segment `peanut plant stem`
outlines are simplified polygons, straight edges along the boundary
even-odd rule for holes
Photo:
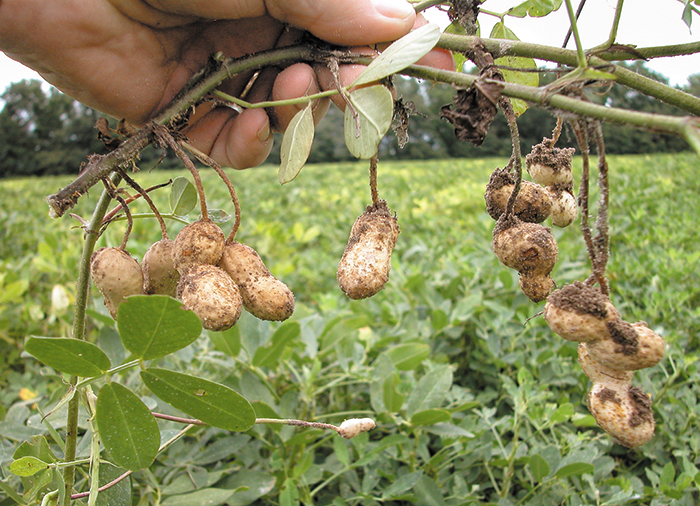
[[[473,36],[442,34],[436,47],[463,52],[471,51],[479,41],[496,58],[504,56],[520,56],[554,62],[575,67],[578,63],[576,51],[512,40],[496,39],[482,39]],[[616,76],[616,82],[658,99],[700,117],[700,98],[670,87],[629,70],[615,65],[612,70],[607,69]],[[700,52],[700,42],[680,45],[636,49],[643,56],[649,58],[664,56],[674,56]],[[604,53],[588,58],[591,66],[611,66],[610,60],[638,59],[640,56],[624,53]],[[504,94],[510,95],[504,89]]]
[[[102,193],[93,213],[92,217],[85,231],[85,239],[79,267],[73,325],[73,337],[80,340],[85,338],[86,309],[88,304],[90,269],[90,260],[96,244],[102,224],[102,220],[108,209],[111,201],[110,192],[105,189]],[[66,422],[66,436],[64,456],[64,462],[75,461],[77,442],[77,433],[79,406],[79,395],[74,395],[68,404],[68,412]],[[62,473],[65,485],[65,492],[61,506],[68,506],[75,478],[75,466],[67,466]],[[112,177],[112,182],[115,186],[119,184],[121,177],[115,173]],[[77,384],[78,378],[72,375],[68,381],[73,388]]]
[[[577,114],[581,116],[594,118],[617,124],[624,124],[666,133],[674,134],[689,139],[686,129],[697,130],[700,126],[700,119],[688,116],[676,116],[653,114],[608,107],[557,94],[546,88],[535,88],[509,83],[505,83],[501,94],[511,97],[518,98],[534,103]],[[402,74],[440,82],[451,83],[461,86],[472,86],[477,76],[441,70],[423,66],[414,65],[402,71]]]

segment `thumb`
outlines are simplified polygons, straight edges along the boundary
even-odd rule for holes
[[[405,0],[355,0],[348,2],[333,0],[266,0],[266,6],[269,14],[279,20],[309,31],[325,41],[342,45],[364,45],[395,40],[409,32],[415,23],[416,14],[411,4]]]

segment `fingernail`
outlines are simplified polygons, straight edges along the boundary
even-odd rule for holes
[[[409,3],[404,0],[371,0],[376,10],[383,16],[396,19],[404,19],[415,14],[415,10]]]
[[[270,139],[271,135],[270,125],[267,121],[264,126],[257,132],[257,136],[260,142],[265,143]]]

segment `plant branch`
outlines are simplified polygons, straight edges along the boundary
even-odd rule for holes
[[[472,36],[449,34],[442,34],[436,47],[463,52],[469,52],[480,43],[496,58],[504,56],[520,56],[553,62],[564,65],[577,66],[576,51],[512,40],[498,39],[482,39]],[[627,69],[617,66],[611,68],[608,60],[625,59],[639,59],[639,56],[628,53],[603,53],[589,57],[589,63],[594,66],[606,66],[606,70],[616,76],[616,82],[641,92],[700,117],[700,98],[670,87],[652,79],[647,78]],[[648,58],[700,53],[700,42],[675,46],[663,46],[639,49],[638,53]]]
[[[577,52],[578,68],[585,68],[588,64],[584,50],[582,44],[578,30],[577,23],[577,16],[574,12],[572,7],[571,0],[565,0],[568,15],[570,20],[571,28],[574,38]]]
[[[192,105],[201,101],[224,80],[234,74],[289,62],[312,61],[326,61],[337,54],[304,45],[298,45],[263,52],[241,58],[229,58],[222,62],[217,69],[202,73],[188,85],[152,123],[143,128],[108,155],[90,157],[84,171],[69,185],[47,198],[51,217],[60,217],[77,202],[80,197],[99,181],[118,168],[126,169],[139,152],[155,140],[156,125],[164,126],[185,122]],[[578,62],[576,51],[511,40],[487,39],[463,35],[443,34],[436,47],[469,53],[478,42],[497,58],[503,56],[524,56],[558,63],[564,65],[576,66]],[[700,117],[700,99],[613,64],[612,70],[617,82],[663,101]],[[567,102],[565,97],[551,96],[550,105],[584,115],[594,112],[597,118],[635,126],[656,128],[680,135],[677,117],[672,127],[665,126],[650,115],[634,117],[617,114],[602,114],[599,110],[587,109],[582,111],[580,107],[568,108],[573,102]],[[417,66],[413,66],[400,73],[446,82],[470,86],[474,80],[470,76],[432,69],[435,73],[427,75],[426,70],[416,71]],[[700,52],[700,42],[678,46],[668,46],[638,50],[641,55],[652,57]],[[549,98],[545,99],[541,88],[531,88],[507,84],[503,95],[519,98],[546,105]],[[616,59],[631,57],[627,54],[604,54],[589,57],[590,65],[607,67],[611,65],[605,58]],[[372,56],[348,54],[343,56],[343,62],[366,64],[372,61]],[[279,104],[269,101],[268,106]],[[299,100],[308,101],[310,96]],[[622,111],[627,114],[635,114],[629,111]]]
[[[321,58],[321,52],[309,46],[297,45],[284,48],[275,49],[239,58],[229,58],[220,63],[217,69],[196,76],[162,113],[154,118],[153,124],[164,126],[186,119],[187,114],[193,104],[200,102],[205,96],[223,81],[232,75],[286,62],[308,61]],[[50,209],[50,216],[56,218],[62,216],[69,208],[73,207],[81,195],[103,178],[117,169],[131,163],[138,153],[154,141],[154,127],[147,125],[109,154],[102,156],[95,155],[90,158],[87,165],[79,177],[66,187],[46,199]]]
[[[502,94],[513,98],[519,98],[530,102],[583,116],[590,117],[613,123],[638,127],[680,136],[687,140],[691,137],[689,132],[700,130],[700,119],[688,116],[674,116],[645,113],[617,108],[606,107],[555,93],[546,88],[536,88],[508,83],[503,83]],[[441,70],[423,66],[413,65],[401,72],[402,74],[441,82],[451,83],[461,86],[472,86],[476,80],[476,76]]]
[[[90,270],[90,260],[101,229],[103,218],[111,202],[110,192],[104,189],[96,206],[91,219],[85,230],[85,239],[80,263],[77,283],[74,318],[73,323],[73,338],[80,339],[85,339],[85,318],[88,301]],[[66,422],[66,435],[64,461],[69,462],[75,460],[77,444],[77,437],[79,402],[79,396],[75,394],[68,404],[68,412]],[[69,466],[64,469],[63,476],[65,487],[65,494],[61,506],[68,506],[75,478],[75,466]],[[114,174],[111,181],[115,186],[119,184],[120,178],[119,174]],[[73,388],[77,384],[78,378],[72,375],[69,382]]]

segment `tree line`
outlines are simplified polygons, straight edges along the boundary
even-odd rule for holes
[[[106,153],[106,147],[98,139],[95,124],[103,115],[52,88],[46,89],[38,80],[26,80],[11,84],[0,97],[4,105],[0,113],[0,178],[11,177],[76,174],[89,153]],[[450,86],[397,77],[395,84],[403,102],[415,104],[415,113],[410,118],[408,131],[410,142],[400,148],[394,135],[388,135],[380,146],[379,159],[436,159],[470,157],[510,156],[511,150],[509,130],[504,117],[500,113],[493,123],[483,144],[478,147],[455,139],[450,123],[440,120],[440,107],[450,103],[455,90]],[[649,131],[604,125],[607,152],[611,154],[627,154],[682,151],[689,149],[682,139]],[[331,107],[322,129],[318,129],[309,161],[313,163],[349,161],[354,159],[343,144],[342,113]],[[612,89],[606,96],[605,105],[661,114],[679,114],[675,108],[633,90],[612,83]],[[547,111],[533,107],[520,116],[518,123],[524,153],[552,132],[556,119]],[[174,158],[164,158],[155,150],[146,150],[140,159],[145,168],[161,161],[164,168],[173,168],[181,166]],[[668,78],[646,68],[643,62],[633,62],[628,68],[668,85]],[[682,89],[700,97],[700,74],[694,74]],[[554,73],[545,73],[540,77],[543,85],[555,79]],[[276,148],[269,158],[269,163],[279,163],[279,152]],[[563,135],[561,145],[574,144],[573,136]],[[588,97],[594,101],[603,100],[593,92]],[[113,119],[110,126],[115,127],[116,123]]]

